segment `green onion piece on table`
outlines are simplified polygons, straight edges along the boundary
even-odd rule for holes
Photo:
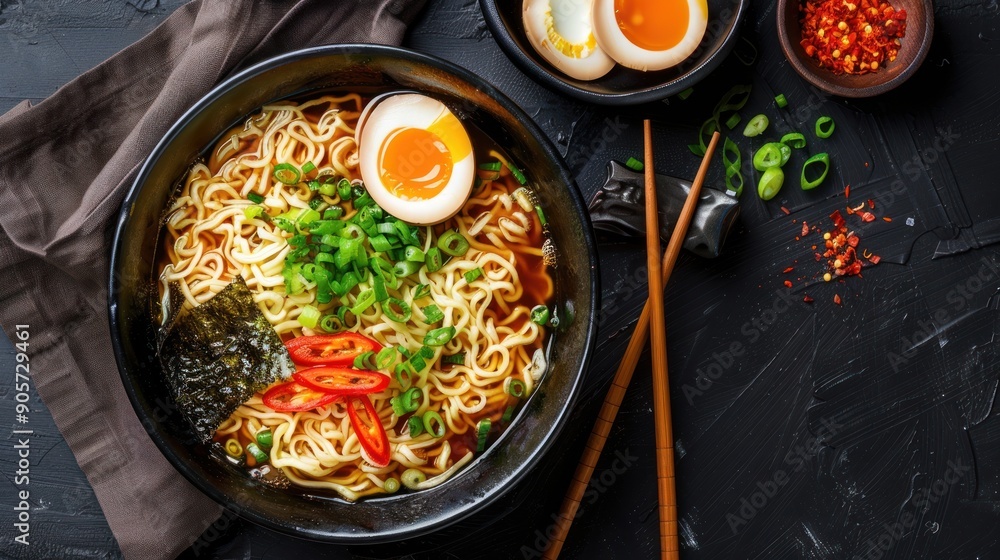
[[[638,172],[643,171],[644,167],[643,162],[639,160],[634,157],[629,157],[625,164],[629,168],[633,170]]]
[[[749,121],[743,132],[745,137],[755,137],[763,133],[767,128],[769,124],[769,121],[766,115],[762,114],[758,114]]]
[[[782,187],[784,179],[784,174],[780,167],[775,166],[766,169],[763,174],[758,184],[758,194],[761,199],[766,201],[775,197]]]
[[[677,97],[681,100],[685,100],[694,92],[694,88],[689,88],[677,94]]]
[[[781,108],[785,108],[788,104],[787,100],[784,94],[780,94],[775,97],[775,101],[778,107]]]
[[[739,113],[734,113],[725,123],[728,129],[732,130],[739,124],[742,119]]]
[[[725,140],[722,153],[722,158],[725,171],[725,180],[728,190],[733,191],[737,197],[741,194],[744,182],[743,176],[741,171],[742,163],[742,157],[738,146],[727,137]]]
[[[822,116],[816,121],[815,128],[815,133],[817,137],[824,139],[830,138],[834,132],[835,126],[835,121],[830,117],[826,116]]]
[[[753,164],[755,169],[762,172],[771,167],[780,167],[782,164],[782,154],[778,143],[767,143],[757,150],[753,157]]]
[[[806,147],[806,140],[804,135],[800,133],[795,132],[786,134],[781,138],[780,143],[784,144],[792,148],[799,149]]]
[[[785,164],[790,160],[791,154],[791,148],[787,145],[779,142],[777,143],[780,154],[781,154],[780,167],[784,167]]]
[[[826,178],[829,170],[830,160],[828,153],[820,153],[811,157],[803,164],[800,182],[802,190],[810,190],[820,185]],[[812,166],[816,166],[821,164],[823,168],[817,179],[811,180],[807,180],[807,170]]]
[[[485,450],[487,438],[491,429],[492,421],[488,418],[484,418],[477,423],[477,452],[481,452]]]
[[[294,166],[288,163],[281,163],[274,166],[272,173],[275,180],[276,180],[287,185],[295,185],[300,181],[301,175],[300,171]]]

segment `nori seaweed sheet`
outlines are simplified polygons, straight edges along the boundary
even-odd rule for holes
[[[242,277],[238,277],[213,298],[192,309],[180,309],[176,302],[183,301],[177,289],[171,285],[171,315],[160,332],[158,354],[177,406],[203,442],[211,439],[219,425],[255,393],[278,379],[287,377],[294,369],[288,352],[277,333],[258,308]]]

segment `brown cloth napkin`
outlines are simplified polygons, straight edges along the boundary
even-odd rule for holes
[[[172,558],[194,542],[222,511],[180,476],[154,446],[130,406],[119,377],[112,353],[106,303],[110,226],[139,165],[174,121],[203,94],[235,69],[279,53],[319,44],[357,42],[398,44],[424,0],[197,0],[181,7],[148,36],[67,85],[34,107],[25,101],[0,118],[0,321],[11,340],[16,325],[28,325],[32,380],[92,485],[125,557],[143,559]]]

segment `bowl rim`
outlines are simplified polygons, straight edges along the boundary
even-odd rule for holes
[[[496,0],[478,0],[488,27],[494,39],[511,61],[523,72],[537,82],[548,88],[586,102],[612,106],[627,106],[659,101],[688,89],[710,75],[726,58],[734,47],[744,20],[749,0],[738,0],[733,22],[728,32],[723,36],[721,46],[704,61],[684,74],[666,82],[628,92],[614,93],[601,93],[589,91],[571,84],[554,69],[550,70],[542,66],[520,48],[507,31],[496,5]]]
[[[789,25],[797,25],[797,21],[787,21],[787,8],[789,4],[802,2],[804,0],[777,0],[775,7],[776,15],[776,31],[782,52],[789,64],[801,78],[824,92],[841,97],[854,99],[869,98],[889,92],[908,80],[920,68],[929,52],[933,40],[934,26],[934,13],[933,0],[920,0],[924,7],[926,16],[923,35],[919,38],[920,46],[912,61],[896,75],[886,81],[862,87],[851,87],[838,84],[822,78],[820,74],[810,71],[796,55],[794,49],[799,46],[792,43],[788,30]]]
[[[564,183],[569,199],[585,227],[581,234],[590,270],[589,286],[592,296],[587,307],[591,319],[585,327],[583,345],[579,348],[580,366],[570,383],[567,399],[561,406],[540,445],[528,452],[525,460],[511,470],[509,477],[513,483],[498,485],[491,492],[464,502],[445,515],[386,531],[361,533],[348,530],[318,530],[276,522],[252,508],[241,507],[227,494],[199,475],[171,447],[151,422],[141,421],[143,427],[168,462],[198,490],[216,502],[251,522],[287,535],[318,541],[345,544],[379,544],[417,537],[452,525],[492,504],[505,495],[550,452],[566,426],[577,402],[596,342],[600,289],[596,240],[583,197],[550,139],[522,109],[482,77],[451,62],[403,47],[362,43],[324,45],[300,49],[274,56],[241,70],[220,82],[179,116],[145,159],[121,204],[110,253],[107,311],[116,366],[133,410],[141,420],[145,418],[139,388],[132,380],[133,375],[119,333],[128,320],[118,314],[120,264],[126,259],[123,253],[124,232],[130,221],[131,212],[155,163],[192,119],[234,88],[284,64],[312,57],[366,55],[381,56],[428,65],[465,81],[483,92],[513,116],[537,142],[544,156],[553,163],[557,178]]]

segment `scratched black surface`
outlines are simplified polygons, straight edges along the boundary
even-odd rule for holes
[[[786,64],[774,39],[773,7],[757,1],[751,9],[737,54],[687,99],[627,111],[586,106],[543,90],[514,68],[492,41],[473,0],[433,0],[405,42],[411,47],[450,59],[487,77],[526,109],[559,146],[587,199],[600,185],[606,160],[642,153],[639,114],[655,117],[658,171],[691,178],[699,162],[684,149],[720,94],[733,83],[753,82],[755,92],[744,114],[769,113],[775,135],[786,130],[806,130],[810,152],[829,151],[835,166],[824,187],[806,194],[795,188],[797,168],[806,155],[796,153],[789,182],[776,200],[763,204],[753,194],[755,176],[749,178],[740,232],[718,260],[683,256],[666,295],[683,558],[1000,558],[1000,411],[993,409],[1000,369],[997,247],[1000,213],[994,172],[1000,143],[998,6],[996,0],[936,2],[937,33],[926,64],[906,86],[875,100],[853,101],[829,98],[809,89]],[[544,465],[494,507],[433,535],[396,545],[344,548],[286,538],[227,516],[184,555],[203,558],[285,558],[308,554],[334,558],[537,558],[583,441],[645,297],[642,246],[618,241],[601,245],[603,296],[600,348],[588,373],[585,397],[559,447]],[[0,0],[0,111],[25,98],[37,100],[150,30],[182,2],[175,0]],[[657,551],[651,386],[647,357],[640,364],[597,471],[597,477],[563,554],[568,558],[654,558]],[[0,555],[23,558],[113,558],[121,556],[92,492],[40,400],[32,400],[32,545],[12,545],[13,439],[0,448],[0,504]],[[850,216],[866,247],[884,258],[845,283],[819,283],[811,246],[819,237],[797,240],[802,221],[828,228],[830,211],[844,207],[843,185],[852,185],[852,203],[874,199],[879,220],[866,225]],[[13,350],[5,339],[0,349],[0,424],[13,425]],[[820,114],[837,118],[835,137],[823,142],[807,132]],[[779,91],[789,97],[790,109],[779,112],[770,100]],[[734,136],[746,153],[758,143]],[[752,67],[740,63],[757,52]]]

